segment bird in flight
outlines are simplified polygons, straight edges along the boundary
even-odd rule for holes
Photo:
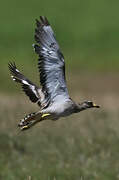
[[[41,88],[36,85],[33,83],[20,72],[17,68],[14,62],[11,62],[8,64],[12,79],[16,82],[21,84],[22,88],[25,93],[33,103],[37,103],[40,108],[39,112],[35,112],[25,116],[23,119],[21,119],[18,125],[22,131],[28,129],[37,123],[43,120],[49,119],[54,120],[56,120],[62,117],[68,116],[74,113],[78,113],[89,108],[99,108],[99,106],[95,104],[91,101],[85,101],[81,103],[76,103],[70,98],[66,84],[65,73],[65,66],[64,57],[60,49],[58,42],[57,42],[53,31],[46,17],[42,16],[40,16],[40,20],[36,20],[35,39],[36,43],[37,44],[33,45],[35,51],[38,55],[38,65],[40,77],[40,80]]]

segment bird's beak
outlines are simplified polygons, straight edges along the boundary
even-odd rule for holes
[[[100,106],[94,103],[93,102],[93,107],[98,108],[100,108]]]

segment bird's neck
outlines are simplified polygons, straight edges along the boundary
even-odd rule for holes
[[[87,106],[83,103],[79,104],[77,104],[77,110],[75,111],[79,112],[87,109]]]

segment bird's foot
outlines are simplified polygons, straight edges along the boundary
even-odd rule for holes
[[[20,126],[21,131],[22,131],[26,130],[30,128],[40,121],[41,120],[36,120],[32,121],[31,120],[28,124],[27,122],[27,125]]]

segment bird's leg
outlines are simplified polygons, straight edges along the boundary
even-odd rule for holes
[[[48,117],[52,114],[46,113],[44,115],[43,113],[41,117],[44,119],[42,120],[47,119],[47,117]]]
[[[25,130],[31,127],[37,123],[46,119],[47,119],[48,115],[49,116],[51,115],[47,113],[48,114],[43,114],[40,112],[36,112],[38,113],[33,113],[26,116],[25,117],[25,118],[19,121],[21,122],[17,125],[22,128],[21,129],[21,130]]]
[[[41,119],[42,114],[38,112],[34,112],[36,113],[32,113],[28,115],[27,115],[22,119],[20,121],[18,125],[20,127],[22,128],[20,129],[26,129],[32,126],[35,122],[36,121],[40,119]]]
[[[21,127],[21,131],[22,131],[26,130],[30,128],[40,121],[42,120],[35,120],[33,121],[28,124]]]

